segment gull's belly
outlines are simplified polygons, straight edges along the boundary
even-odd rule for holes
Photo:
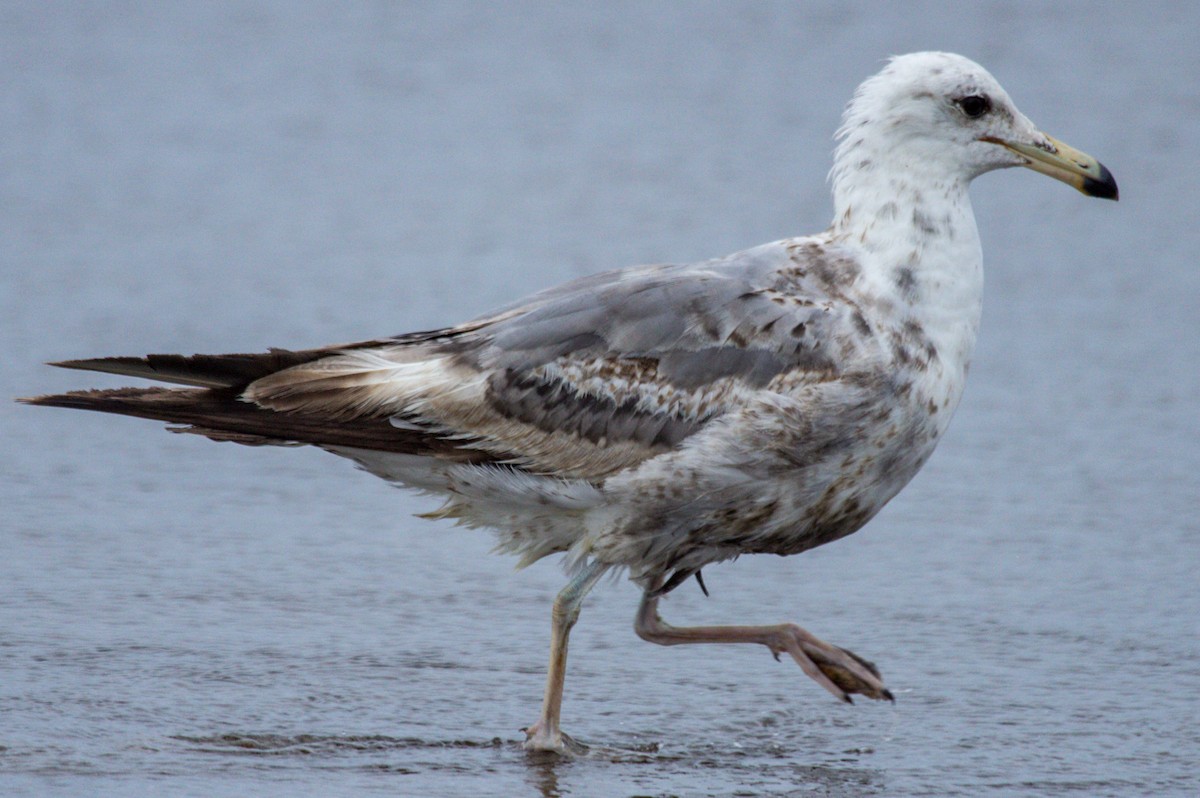
[[[640,468],[610,480],[603,490],[614,503],[592,516],[592,552],[605,561],[627,565],[642,573],[699,567],[745,553],[795,554],[856,532],[901,490],[927,460],[945,428],[939,403],[956,404],[957,396],[932,397],[928,385],[899,384],[888,375],[889,386],[863,384],[847,392],[845,381],[825,395],[818,389],[796,397],[780,396],[701,432],[691,445],[646,463]]]
[[[797,498],[790,514],[777,518],[773,533],[764,535],[762,550],[782,554],[798,553],[853,533],[869,521],[914,477],[931,455],[945,427],[937,413],[930,413],[931,402],[921,393],[900,402],[880,402],[873,415],[879,421],[859,425],[844,445],[795,469],[793,490]]]

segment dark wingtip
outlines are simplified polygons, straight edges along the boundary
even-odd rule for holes
[[[83,370],[92,370],[92,365],[101,362],[105,359],[73,359],[75,360],[51,361],[45,364],[54,367]]]
[[[1100,174],[1098,178],[1085,178],[1082,188],[1083,192],[1089,196],[1106,199],[1110,199],[1115,201],[1119,199],[1119,192],[1117,184],[1112,174],[1103,164],[1099,164]]]
[[[96,398],[104,394],[104,391],[83,390],[70,392],[63,394],[52,394],[29,397],[18,397],[14,399],[15,402],[28,405],[80,409],[97,409],[94,407]]]
[[[34,406],[52,406],[69,407],[76,406],[76,396],[85,392],[76,392],[64,394],[53,394],[36,396],[18,397],[14,398],[13,402]]]

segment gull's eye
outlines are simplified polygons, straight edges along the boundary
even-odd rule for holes
[[[978,95],[971,95],[959,99],[956,103],[964,115],[970,118],[979,118],[991,109],[991,102],[986,96]]]

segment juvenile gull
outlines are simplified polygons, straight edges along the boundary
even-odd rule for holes
[[[656,610],[662,596],[708,565],[749,553],[795,554],[848,535],[866,523],[907,483],[931,454],[959,402],[980,319],[982,276],[980,244],[967,189],[972,178],[994,169],[1022,165],[1064,181],[1090,196],[1117,199],[1115,180],[1099,162],[1038,131],[986,70],[960,55],[929,52],[898,57],[860,86],[846,111],[831,175],[836,217],[825,233],[775,242],[698,264],[640,266],[574,280],[458,326],[311,350],[225,355],[121,357],[67,361],[53,365],[140,377],[191,387],[83,391],[23,400],[29,403],[96,410],[167,421],[176,430],[244,444],[311,444],[350,459],[382,478],[444,497],[432,516],[495,529],[501,549],[519,555],[521,565],[564,551],[570,580],[554,602],[549,672],[540,719],[527,729],[527,749],[564,752],[573,746],[559,725],[568,636],[584,597],[605,572],[624,568],[643,592],[635,632],[655,644],[756,643],[793,658],[810,678],[847,703],[852,693],[891,700],[876,667],[847,650],[827,644],[794,624],[680,628],[666,624]]]

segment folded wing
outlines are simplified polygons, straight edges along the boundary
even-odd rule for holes
[[[390,451],[473,462],[501,462],[532,472],[595,480],[683,444],[705,426],[780,380],[826,380],[842,370],[847,353],[837,333],[851,323],[846,308],[830,296],[828,266],[781,241],[717,261],[687,266],[651,266],[591,276],[539,294],[492,315],[453,328],[306,351],[274,350],[258,355],[174,355],[70,361],[56,365],[137,376],[197,387],[78,392],[28,401],[120,413],[177,423],[213,438],[248,443],[300,443]]]

